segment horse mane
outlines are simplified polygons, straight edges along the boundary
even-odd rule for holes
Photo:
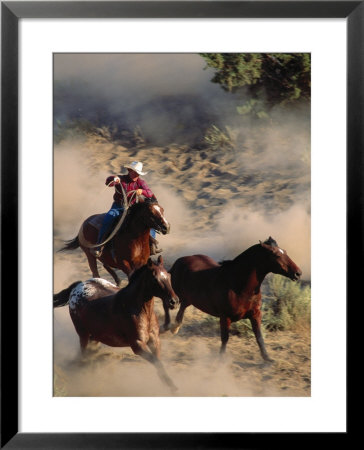
[[[143,273],[144,273],[147,268],[147,266],[146,264],[142,266],[141,267],[134,271],[130,277],[128,285],[129,285],[135,282],[136,280],[140,278]]]
[[[134,218],[142,209],[146,207],[146,204],[150,203],[154,203],[150,201],[144,201],[142,202],[134,203],[128,210],[123,224],[122,225],[120,230],[118,231],[124,231],[131,224],[134,219]]]
[[[130,277],[127,285],[115,294],[115,299],[116,301],[113,308],[114,313],[118,313],[124,311],[132,312],[138,314],[140,311],[140,304],[138,308],[134,303],[134,299],[130,298],[129,291],[133,292],[134,286],[142,276],[148,270],[148,264],[146,264],[135,270]]]
[[[221,260],[217,262],[223,267],[227,268],[232,264],[233,264],[236,259],[244,255],[248,255],[254,249],[261,245],[259,244],[255,244],[247,249],[239,255],[233,260]],[[264,241],[264,244],[268,245],[272,247],[278,247],[278,245],[276,241],[270,236],[269,237],[269,238]]]
[[[140,209],[151,203],[158,203],[156,199],[150,198],[144,198],[144,200],[133,204],[130,208],[130,211],[134,210],[138,210],[138,208]]]
[[[137,202],[139,203],[135,203],[129,208],[128,212],[128,216],[130,217],[136,214],[139,210],[143,209],[144,206],[145,208],[144,202]]]
[[[147,265],[143,265],[132,273],[129,280],[127,285],[123,288],[118,291],[115,295],[115,299],[116,301],[112,310],[116,313],[130,309],[132,302],[128,296],[128,292],[130,292],[130,289],[133,289],[133,286],[147,269]]]

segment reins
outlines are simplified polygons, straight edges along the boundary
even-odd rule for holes
[[[128,192],[132,194],[128,202],[127,196],[124,189],[120,183],[120,186],[123,192],[118,192],[123,194],[124,204],[125,205],[123,213],[121,217],[112,232],[107,238],[106,240],[100,243],[96,244],[92,244],[86,240],[83,234],[83,226],[79,233],[79,239],[80,243],[85,247],[90,248],[94,248],[103,246],[111,240],[116,234],[118,232],[124,221],[129,208],[130,208],[132,200],[136,196],[136,203],[138,202],[138,198],[136,195],[136,189]],[[106,186],[108,187],[115,180],[113,180]]]

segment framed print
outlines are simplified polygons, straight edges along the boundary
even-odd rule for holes
[[[359,268],[351,256],[362,240],[363,2],[136,2],[2,2],[2,415],[2,445],[6,448],[60,448],[231,447],[259,445],[275,436],[287,442],[298,433],[308,440],[311,433],[337,433],[338,440],[348,437],[346,380],[347,360],[347,301],[353,296]],[[106,244],[105,219],[93,223],[91,235],[81,224],[87,217],[110,210],[117,216],[132,221],[134,203],[126,203],[130,179],[134,183],[130,194],[155,200],[135,203],[135,211],[153,212],[153,224],[143,230],[143,249],[155,254],[153,277],[161,270],[164,281],[169,278],[162,265],[171,271],[174,282],[159,282],[159,294],[183,303],[185,295],[171,266],[181,256],[205,253],[214,259],[213,267],[240,274],[226,279],[242,280],[246,269],[234,267],[235,257],[253,245],[275,254],[274,263],[286,257],[279,269],[267,270],[303,280],[295,285],[295,302],[283,298],[291,288],[280,275],[268,276],[263,285],[263,341],[254,318],[249,329],[232,325],[224,363],[219,360],[220,338],[226,343],[226,319],[199,314],[201,297],[187,310],[179,334],[161,333],[163,371],[142,360],[144,342],[128,340],[128,350],[97,349],[89,362],[78,359],[84,326],[75,315],[80,288],[76,281],[103,277],[102,288],[118,281],[110,268],[119,269],[120,285],[123,302],[117,312],[127,318],[140,317],[127,298],[145,268],[131,253],[123,257],[115,239]],[[162,332],[166,306],[157,300],[155,307]],[[182,318],[172,310],[172,323],[165,326],[177,332]],[[94,248],[102,252],[97,273],[91,263]],[[286,324],[300,313],[300,333]],[[229,290],[229,296],[243,289],[236,280]],[[111,343],[109,327],[99,340]],[[71,249],[86,242],[86,252]],[[257,287],[250,302],[259,302]],[[240,317],[256,317],[251,309]],[[98,330],[86,332],[96,341]],[[70,252],[58,252],[65,244]],[[221,275],[207,281],[211,286]],[[179,394],[167,389],[178,386]],[[160,234],[148,236],[151,228]]]

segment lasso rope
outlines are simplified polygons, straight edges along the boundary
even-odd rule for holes
[[[127,196],[124,189],[120,183],[120,186],[123,192],[117,191],[123,194],[124,204],[124,210],[122,215],[120,219],[112,232],[104,242],[96,244],[92,244],[84,238],[83,230],[83,226],[80,230],[78,238],[80,243],[85,247],[90,248],[94,248],[103,246],[111,240],[116,234],[119,230],[125,219],[127,212],[131,205],[132,199],[136,196],[136,204],[138,201],[138,197],[136,194],[137,190],[133,190],[128,193],[131,197],[128,202]],[[115,180],[113,180],[105,187],[109,187]]]

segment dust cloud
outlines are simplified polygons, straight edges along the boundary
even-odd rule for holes
[[[57,147],[54,153],[54,226],[56,237],[60,232],[64,236],[71,235],[75,236],[81,223],[87,217],[98,212],[103,212],[107,206],[112,200],[109,193],[106,192],[104,183],[107,175],[106,169],[100,166],[100,171],[91,171],[88,165],[87,156],[82,154],[83,145],[82,141],[73,140],[64,142]]]
[[[225,98],[226,94],[220,88],[209,81],[212,76],[211,69],[203,70],[206,64],[200,56],[188,54],[129,54],[67,55],[57,54],[54,59],[55,67],[55,84],[56,100],[55,105],[56,127],[70,119],[87,120],[98,126],[114,126],[132,130],[137,127],[141,128],[145,137],[159,144],[178,140],[182,142],[191,141],[201,135],[201,125],[223,113],[222,103],[217,103],[219,99]],[[219,109],[218,115],[215,109]]]

